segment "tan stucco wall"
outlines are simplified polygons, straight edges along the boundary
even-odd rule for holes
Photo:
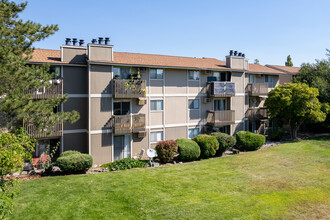
[[[165,100],[165,123],[167,124],[171,124],[186,123],[187,113],[187,101],[186,97],[166,97]]]
[[[169,128],[165,128],[165,140],[176,140],[178,138],[187,138],[187,127],[185,126],[181,127],[177,127]]]
[[[91,141],[92,145],[91,150],[91,155],[93,156],[94,164],[100,164],[107,163],[111,162],[112,158],[112,133],[103,133],[101,134],[91,134]]]
[[[87,133],[76,133],[74,134],[64,134],[63,138],[63,142],[64,148],[63,146],[63,151],[71,150],[75,150],[84,153],[88,153],[88,137]]]
[[[90,66],[91,82],[91,94],[108,94],[112,93],[111,80],[112,79],[111,66],[104,66],[96,65],[92,65]]]
[[[284,83],[288,83],[292,82],[293,79],[292,74],[286,74],[284,75],[280,75],[279,78],[279,84],[282,84],[283,86]]]
[[[150,87],[148,93],[151,94],[163,94],[163,82],[164,84],[163,80],[159,80],[151,79],[149,85],[150,83]]]
[[[111,99],[113,98],[106,97],[103,97],[99,98],[91,98],[91,128],[92,130],[96,130],[107,129],[105,127],[107,123],[110,119],[111,118],[112,104]]]
[[[240,72],[232,72],[231,78],[231,82],[234,82],[235,84],[235,93],[243,93],[245,92],[244,79],[244,74]]]
[[[245,97],[243,96],[236,96],[231,98],[231,110],[235,110],[235,120],[242,120],[245,116],[245,107],[244,109]]]
[[[63,89],[64,94],[87,94],[88,92],[88,72],[86,67],[74,67],[64,66],[63,69]]]
[[[62,54],[63,54],[62,58],[64,62],[75,63],[86,63],[86,47],[70,47],[62,46],[62,48],[61,48],[63,52]]]
[[[88,127],[88,98],[69,98],[68,101],[63,104],[63,110],[66,112],[70,112],[73,110],[74,110],[78,111],[80,115],[80,119],[76,122],[74,124],[66,123],[64,125],[64,130],[79,129],[87,129]]]
[[[94,61],[112,61],[113,57],[112,58],[113,48],[112,46],[104,45],[92,44],[88,44],[88,59]]]
[[[188,93],[191,94],[197,94],[201,92],[201,88],[199,86],[199,81],[188,81]]]
[[[185,70],[178,70],[172,69],[168,69],[166,70],[165,79],[165,94],[179,94],[186,93],[187,79],[187,71]]]
[[[150,112],[150,125],[152,126],[163,125],[163,111],[157,111],[153,112]]]

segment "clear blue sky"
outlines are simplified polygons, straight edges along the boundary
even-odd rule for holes
[[[115,0],[29,0],[28,8],[20,15],[23,20],[31,20],[43,24],[58,24],[60,29],[57,33],[44,41],[35,44],[35,48],[59,49],[66,37],[74,37],[90,42],[92,38],[109,36],[116,51],[196,57],[212,57],[224,60],[230,49],[241,51],[245,53],[251,63],[257,58],[261,64],[273,64],[284,65],[287,55],[291,55],[294,65],[299,67],[302,62],[313,62],[317,59],[325,58],[325,49],[330,47],[330,0],[237,0],[233,1],[211,0]]]

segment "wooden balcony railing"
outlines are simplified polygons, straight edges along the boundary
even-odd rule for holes
[[[250,121],[254,121],[258,120],[265,119],[268,117],[267,110],[267,108],[263,107],[261,108],[249,108],[247,112],[246,111],[246,116]]]
[[[43,129],[40,131],[33,125],[26,125],[24,126],[28,134],[36,138],[37,139],[48,138],[57,137],[61,137],[63,134],[63,123],[59,123],[52,127],[47,129]]]
[[[145,131],[146,125],[146,118],[145,114],[134,114],[132,115],[115,115],[114,118],[114,126],[113,124],[114,134],[117,135],[134,133],[138,133],[144,131]]]
[[[232,124],[236,123],[235,122],[235,111],[233,110],[226,110],[224,111],[208,111],[207,118],[207,123],[213,126],[224,126]]]
[[[216,81],[212,82],[208,82],[207,85],[207,93],[209,97],[230,97],[235,95],[235,83],[233,82],[221,82]]]
[[[249,96],[267,96],[268,92],[268,83],[249,83],[247,87],[247,89]]]
[[[62,97],[63,93],[63,81],[61,80],[50,80],[51,87],[44,87],[37,89],[28,89],[24,91],[26,95],[27,94],[31,94],[34,99],[40,99],[55,98],[59,96],[60,94]]]
[[[145,97],[146,89],[146,81],[144,80],[126,80],[117,79],[113,80],[113,92],[114,98],[136,98]]]

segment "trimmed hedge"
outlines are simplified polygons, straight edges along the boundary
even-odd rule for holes
[[[194,141],[199,145],[201,152],[200,158],[206,159],[207,158],[213,157],[216,153],[216,152],[219,148],[219,144],[216,138],[216,137],[209,135],[201,134],[203,135],[199,135],[193,138]]]
[[[62,172],[69,174],[80,173],[85,173],[88,169],[92,167],[93,163],[93,158],[92,156],[87,154],[83,154],[79,152],[74,152],[76,153],[71,152],[71,153],[64,154],[64,156],[62,155],[57,159],[56,164],[60,168]]]
[[[237,133],[236,132],[235,138],[236,136],[237,143],[238,144],[236,144],[239,149],[243,151],[251,151],[259,149],[261,146],[265,144],[265,138],[263,135],[257,134],[247,131],[241,131]]]
[[[178,151],[178,145],[176,141],[174,140],[165,140],[167,141],[162,141],[158,142],[155,148],[156,151],[158,156],[156,157],[161,161],[159,162],[165,163],[172,162],[174,158]]]
[[[197,160],[200,156],[201,152],[200,148],[196,142],[192,140],[183,138],[179,138],[181,139],[177,139],[176,141],[178,145],[179,159],[181,161],[192,161]]]
[[[211,135],[216,137],[219,144],[219,148],[216,152],[216,156],[222,156],[223,153],[230,148],[232,148],[236,143],[236,138],[225,133],[217,132],[213,132],[215,133],[211,133]]]
[[[114,169],[115,170],[122,170],[134,168],[144,168],[148,162],[149,161],[144,160],[128,158],[125,158],[120,160],[105,164],[104,164],[100,167],[108,168],[110,171]]]
[[[60,155],[60,157],[67,156],[74,154],[82,154],[78,151],[69,150],[69,151],[62,152]]]

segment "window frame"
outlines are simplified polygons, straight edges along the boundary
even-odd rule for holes
[[[150,80],[164,80],[164,69],[154,68],[150,68],[149,71],[149,76]],[[152,70],[156,70],[156,76],[155,74],[156,78],[152,78],[151,75],[152,77],[151,72]],[[162,71],[161,77],[162,75],[162,78],[157,78],[158,74],[157,71],[160,70]]]
[[[188,128],[188,139],[192,139],[200,134],[200,129],[197,127],[193,128]],[[192,137],[190,136],[190,132],[192,129]]]
[[[198,70],[188,70],[188,80],[191,81],[199,81],[200,79],[200,71]],[[194,79],[194,73],[197,72],[198,73],[197,78],[198,79]],[[191,80],[190,76],[192,75],[189,74],[193,73],[192,77],[193,76]]]
[[[200,108],[200,99],[188,99],[188,109],[191,110],[199,110]],[[195,103],[196,100],[198,104],[198,108],[191,108],[191,104],[194,103]],[[195,107],[195,104],[194,105]]]
[[[164,131],[163,130],[159,130],[157,131],[150,131],[150,142],[151,144],[156,143],[160,142],[159,141],[163,141],[164,139]],[[158,134],[156,133],[161,133],[161,139],[159,140],[156,138],[157,140],[156,141],[152,140],[152,135],[154,134]]]
[[[150,100],[150,110],[151,112],[164,111],[164,100],[160,99],[158,100]],[[152,109],[152,105],[153,106],[151,103],[153,102],[161,102],[162,103],[161,106],[163,108],[159,109]]]

